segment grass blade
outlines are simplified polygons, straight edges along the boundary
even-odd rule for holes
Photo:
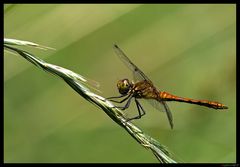
[[[88,85],[85,78],[80,75],[62,67],[56,65],[50,64],[25,51],[13,47],[8,45],[23,45],[37,47],[42,47],[42,46],[30,42],[15,40],[4,39],[4,48],[11,52],[17,53],[30,62],[39,68],[61,78],[80,95],[88,101],[92,103],[102,109],[111,119],[122,127],[141,145],[147,149],[152,151],[156,158],[162,163],[177,163],[170,157],[172,156],[165,146],[162,145],[157,141],[150,136],[144,133],[142,130],[132,123],[126,121],[127,119],[122,111],[118,109],[109,101],[105,98],[93,93],[90,89],[85,86],[89,86]]]

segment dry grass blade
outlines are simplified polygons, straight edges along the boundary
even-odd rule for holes
[[[56,50],[53,48],[37,44],[32,42],[19,40],[15,39],[12,39],[4,38],[4,44],[11,45],[25,46],[29,46],[34,47],[45,50],[49,49]]]
[[[117,123],[122,127],[140,144],[147,149],[150,149],[157,158],[161,163],[177,163],[171,157],[171,155],[164,146],[163,146],[157,141],[143,132],[143,131],[136,126],[130,122],[126,122],[126,118],[127,119],[122,111],[114,107],[112,103],[106,99],[90,91],[85,85],[87,85],[86,80],[82,76],[71,71],[67,69],[51,64],[47,63],[39,58],[25,51],[9,46],[7,45],[10,43],[4,41],[4,47],[11,52],[14,52],[20,55],[33,64],[42,69],[61,78],[70,86],[83,97],[90,102],[94,104],[100,108],[110,117]]]

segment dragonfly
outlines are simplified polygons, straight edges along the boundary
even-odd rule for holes
[[[157,110],[165,112],[167,116],[171,129],[173,129],[173,119],[172,114],[166,102],[172,101],[188,103],[203,106],[210,108],[217,109],[227,109],[229,108],[225,105],[215,101],[201,100],[197,100],[189,98],[180,97],[169,93],[164,91],[160,91],[157,87],[155,87],[152,81],[134,64],[118,46],[114,43],[114,50],[117,55],[120,59],[133,73],[133,81],[130,82],[128,79],[122,79],[117,82],[117,86],[118,90],[121,95],[107,98],[109,100],[116,103],[122,103],[127,101],[124,106],[114,106],[117,108],[124,110],[129,108],[131,101],[134,99],[138,111],[138,115],[127,119],[127,121],[133,120],[135,119],[139,119],[146,114],[146,113],[139,101],[139,99],[144,99],[150,102]],[[121,99],[120,101],[113,99]]]

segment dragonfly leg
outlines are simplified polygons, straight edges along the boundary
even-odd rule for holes
[[[111,100],[109,99],[120,98],[126,96],[128,94],[126,94],[122,95],[113,97],[109,97],[105,99]]]
[[[117,103],[121,103],[128,99],[131,95],[130,93],[128,96],[127,95],[126,93],[125,95],[124,95],[113,97],[106,98],[107,100]],[[111,99],[125,97],[126,96],[128,97],[125,98],[124,99],[120,101],[112,100]]]
[[[138,112],[139,115],[135,117],[131,118],[130,118],[126,121],[129,121],[135,119],[139,119],[146,114],[143,108],[139,102],[138,102],[136,98],[135,97],[135,102],[137,106]],[[141,113],[142,110],[143,113]]]
[[[122,106],[114,106],[119,109],[124,110],[128,108],[129,108],[131,100],[132,100],[133,96],[131,93],[127,98],[126,98],[121,101],[125,100],[124,101],[128,98],[129,98],[125,106],[121,107]]]

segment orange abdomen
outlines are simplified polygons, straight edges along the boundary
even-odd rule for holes
[[[200,105],[205,106],[210,108],[219,109],[227,109],[228,107],[218,102],[211,101],[205,100],[198,100],[187,98],[180,97],[170,94],[166,92],[160,92],[159,95],[161,100],[164,101],[176,101],[188,103]]]

